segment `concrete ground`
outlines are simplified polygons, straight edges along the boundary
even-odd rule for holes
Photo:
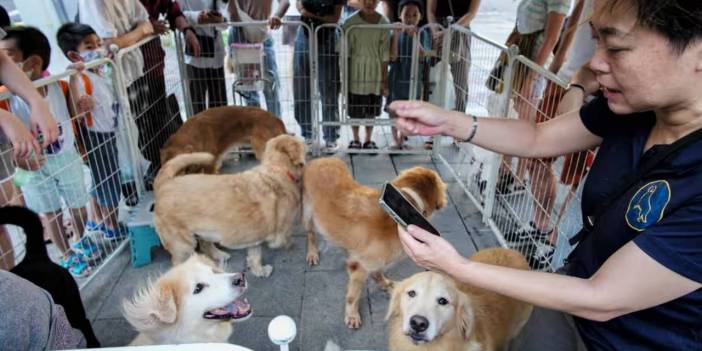
[[[304,230],[299,226],[294,232],[294,246],[289,250],[264,250],[264,262],[274,265],[274,272],[270,278],[257,278],[250,276],[248,298],[255,310],[252,318],[236,325],[230,342],[256,350],[278,350],[267,338],[267,325],[275,316],[284,314],[292,317],[297,323],[298,335],[291,346],[291,350],[323,350],[326,340],[333,340],[344,349],[365,350],[378,350],[387,348],[385,317],[389,297],[374,282],[369,281],[360,305],[363,326],[358,330],[351,330],[345,326],[343,318],[347,276],[345,268],[346,252],[320,241],[320,265],[311,268],[305,264],[306,243]],[[348,163],[359,182],[377,188],[397,175],[399,171],[417,165],[437,170],[448,183],[449,205],[430,220],[463,255],[471,255],[476,249],[497,245],[492,232],[482,225],[480,214],[446,170],[428,156],[360,156],[340,156]],[[170,267],[169,255],[162,249],[156,249],[152,264],[139,268],[131,268],[129,250],[124,250],[83,292],[84,302],[96,333],[103,346],[119,346],[128,344],[137,334],[121,315],[121,301],[132,294],[134,290]],[[386,273],[392,280],[401,280],[422,269],[406,258]],[[244,269],[244,251],[234,251],[228,266],[231,271]],[[238,171],[252,165],[252,161],[244,160],[229,167],[227,171]]]

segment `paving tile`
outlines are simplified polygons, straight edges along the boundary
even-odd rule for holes
[[[367,155],[357,155],[352,157],[354,179],[363,184],[380,183],[386,182],[396,177],[396,172],[392,161],[388,155],[369,156]]]
[[[359,309],[363,323],[360,329],[352,330],[346,327],[344,321],[344,303],[347,281],[345,269],[335,271],[324,271],[308,272],[305,277],[305,282],[303,306],[301,322],[302,326],[301,334],[302,350],[323,350],[326,340],[332,340],[345,349],[381,349],[384,344],[385,334],[382,326],[373,325],[371,318],[367,292],[364,291],[359,304]]]
[[[122,318],[113,318],[109,319],[99,319],[92,323],[92,326],[98,340],[101,344],[101,347],[116,347],[128,345],[138,334],[126,320]]]
[[[131,263],[131,258],[128,246],[119,254],[95,276],[91,282],[80,291],[82,300],[86,311],[86,315],[89,320],[94,320],[98,315],[103,305],[108,298],[114,286],[118,283],[119,278]]]

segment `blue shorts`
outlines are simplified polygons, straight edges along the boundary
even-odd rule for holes
[[[76,209],[84,207],[88,201],[89,197],[84,183],[82,161],[77,151],[72,148],[58,154],[48,155],[45,163],[39,170],[27,172],[27,179],[21,187],[27,207],[37,212],[42,213],[56,212],[62,210],[62,199],[68,208]]]

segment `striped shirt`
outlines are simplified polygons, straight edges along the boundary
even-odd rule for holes
[[[566,15],[569,15],[574,0],[522,0],[518,6],[517,13],[517,28],[520,34],[530,34],[545,29],[547,21],[548,14],[554,12]]]

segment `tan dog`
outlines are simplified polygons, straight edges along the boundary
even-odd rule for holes
[[[193,343],[226,343],[232,332],[232,320],[240,321],[249,318],[252,312],[250,305],[239,297],[248,289],[243,273],[225,273],[206,257],[194,255],[190,259],[179,265],[175,266],[152,283],[137,291],[131,299],[122,301],[123,313],[128,322],[140,333],[130,345],[147,345]]]
[[[307,262],[311,265],[317,264],[319,260],[315,230],[332,243],[347,250],[350,256],[347,262],[349,277],[345,311],[345,324],[351,328],[360,328],[361,318],[358,309],[358,302],[369,274],[380,284],[383,289],[389,290],[393,284],[383,274],[386,267],[400,260],[405,255],[398,237],[397,224],[378,206],[379,192],[372,188],[358,184],[352,177],[345,163],[337,158],[322,158],[310,162],[304,173],[303,222],[308,233],[308,247]],[[415,167],[401,173],[392,183],[428,217],[435,211],[446,206],[446,186],[437,173],[423,167]]]
[[[458,283],[449,277],[433,272],[418,273],[395,285],[386,317],[392,319],[390,323],[389,347],[390,351],[490,351],[505,350],[511,340],[519,333],[531,314],[532,305],[497,294]],[[526,270],[530,269],[527,262],[521,254],[513,250],[501,248],[493,248],[479,251],[471,259],[475,261]]]
[[[248,247],[247,262],[253,274],[257,276],[270,276],[273,267],[261,265],[261,244],[265,242],[273,249],[287,245],[291,237],[293,226],[299,215],[301,198],[301,186],[300,179],[305,162],[305,147],[302,140],[293,136],[281,135],[268,141],[261,164],[242,173],[221,175],[192,174],[176,176],[183,168],[193,164],[207,164],[215,158],[207,153],[182,154],[178,156],[163,166],[155,181],[155,207],[154,224],[162,243],[172,256],[173,264],[181,262],[194,252],[198,239],[204,252],[214,259],[225,259],[230,256],[216,248],[214,242],[231,249]]]
[[[285,127],[282,121],[271,113],[256,107],[225,106],[205,110],[189,119],[166,142],[160,152],[161,163],[165,164],[176,156],[185,153],[206,152],[216,156],[216,160],[210,164],[191,166],[185,173],[216,173],[221,165],[223,155],[232,147],[244,144],[250,144],[258,160],[262,160],[266,142],[272,138],[286,133]]]

